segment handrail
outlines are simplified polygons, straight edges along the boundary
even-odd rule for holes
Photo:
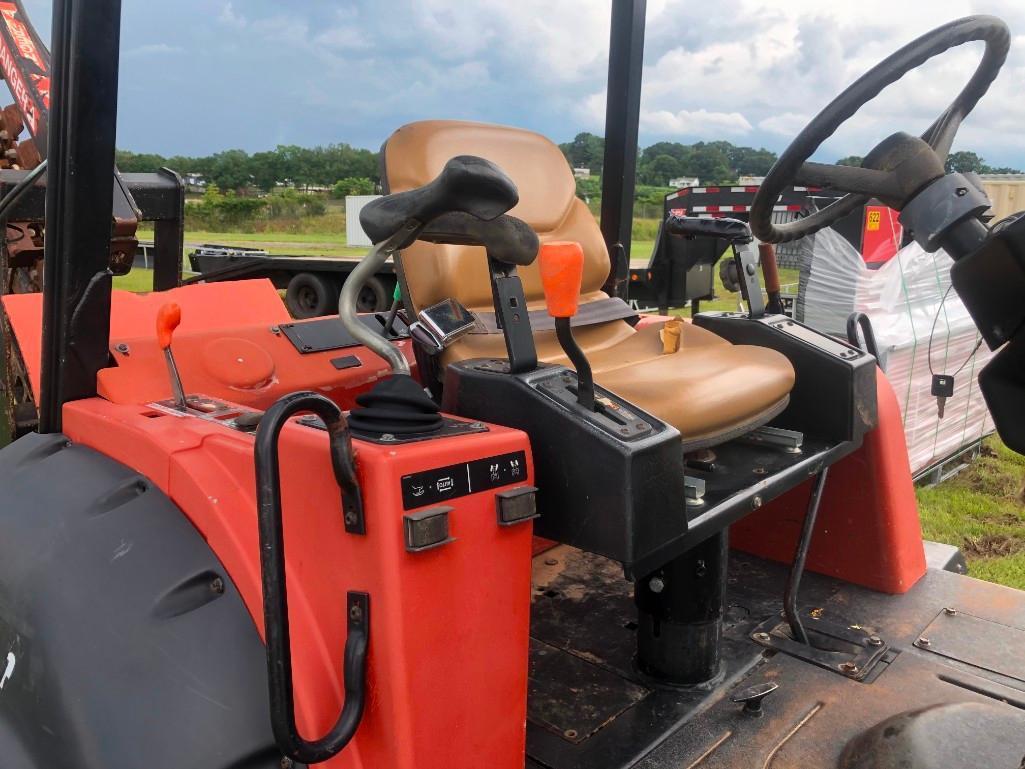
[[[278,747],[285,756],[301,764],[314,764],[328,760],[342,751],[353,737],[361,721],[366,701],[366,661],[370,634],[369,593],[349,591],[347,595],[347,632],[343,668],[345,699],[340,715],[330,731],[319,739],[308,741],[298,734],[295,715],[281,497],[278,441],[282,427],[298,412],[312,412],[323,420],[329,433],[333,471],[342,492],[347,531],[351,531],[350,516],[355,511],[362,525],[362,507],[347,422],[338,406],[323,396],[307,391],[284,396],[268,409],[260,422],[255,439],[255,459],[261,571],[271,722]]]

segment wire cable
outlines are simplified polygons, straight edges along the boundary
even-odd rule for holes
[[[935,332],[938,319],[951,290],[953,288],[952,283],[947,289],[936,312],[930,333],[929,338],[927,354],[927,360],[930,376],[936,376],[932,363],[932,349]],[[982,345],[983,339],[981,335],[972,351],[957,369],[948,376],[955,377],[970,362]]]

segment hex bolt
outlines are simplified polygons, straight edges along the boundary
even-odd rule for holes
[[[758,632],[753,635],[753,639],[761,643],[766,643],[770,641],[770,635],[765,632]]]
[[[958,197],[962,197],[966,196],[968,191],[967,188],[961,187],[960,187],[956,189],[956,194]]]
[[[130,350],[129,346],[125,343],[118,343],[115,348],[118,353],[122,354],[127,356],[129,354]]]
[[[883,645],[883,641],[880,637],[876,635],[872,635],[867,639],[869,645],[877,647]]]
[[[223,579],[218,576],[213,579],[210,584],[210,588],[213,593],[218,594],[223,594],[225,589],[225,585]]]
[[[853,662],[849,661],[841,664],[840,668],[842,672],[848,675],[853,675],[859,672],[859,666]]]
[[[950,616],[954,616],[958,613],[956,609],[952,607],[945,607],[943,611],[945,615]]]
[[[763,502],[761,496],[756,496],[751,500],[751,505],[752,509],[758,509],[762,506]]]
[[[649,581],[648,586],[652,593],[658,594],[662,592],[665,588],[665,583],[660,577],[656,576]]]
[[[916,645],[920,647],[929,647],[931,643],[927,637],[921,637],[917,640]]]

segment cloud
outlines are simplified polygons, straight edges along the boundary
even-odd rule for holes
[[[140,56],[148,56],[184,53],[185,49],[180,46],[163,43],[155,43],[141,45],[126,51],[124,55],[129,57]]]
[[[239,146],[254,151],[281,143],[311,144],[343,141],[375,148],[401,123],[420,118],[454,117],[524,126],[564,142],[580,131],[603,132],[611,0],[388,0],[290,0],[179,0],[174,3],[124,0],[122,41],[133,66],[122,68],[118,140],[127,148],[168,153],[203,153]],[[998,13],[1018,35],[1001,77],[965,124],[956,146],[975,150],[992,164],[1025,166],[1025,101],[1019,93],[1025,74],[1025,5],[1021,0],[789,0],[717,0],[713,7],[688,0],[648,0],[640,143],[721,138],[780,151],[804,125],[850,83],[895,50],[937,24],[973,13]],[[826,161],[850,154],[865,154],[876,142],[897,130],[921,133],[962,87],[978,62],[979,45],[970,43],[946,54],[882,93],[822,147],[817,157]],[[49,34],[49,0],[23,0],[43,38]],[[203,130],[181,130],[181,108],[206,116]]]
[[[694,111],[680,110],[675,113],[667,110],[641,110],[640,125],[643,130],[661,135],[700,138],[704,139],[742,135],[749,132],[752,126],[744,116],[737,112],[711,112],[704,109],[699,109]]]

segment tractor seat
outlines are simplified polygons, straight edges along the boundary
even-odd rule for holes
[[[732,344],[711,332],[684,322],[678,352],[663,354],[660,323],[634,326],[622,319],[603,320],[599,312],[588,325],[574,325],[575,338],[588,357],[597,383],[678,428],[686,450],[722,443],[769,421],[787,406],[795,371],[785,356],[768,348]],[[382,151],[386,192],[398,192],[422,186],[435,178],[449,159],[458,155],[475,155],[495,162],[515,181],[521,201],[509,212],[532,226],[542,241],[579,241],[585,260],[580,302],[582,316],[586,303],[609,301],[602,289],[611,268],[608,253],[595,217],[575,193],[575,179],[560,149],[542,135],[520,129],[459,121],[422,121],[399,128],[386,142]],[[406,299],[414,312],[450,297],[478,313],[494,311],[486,255],[481,247],[417,243],[403,250],[397,261]],[[469,333],[445,350],[441,358],[442,366],[465,359],[507,357],[501,333]],[[544,309],[544,297],[537,262],[518,269],[529,310]],[[553,331],[534,330],[539,361],[569,365]]]

